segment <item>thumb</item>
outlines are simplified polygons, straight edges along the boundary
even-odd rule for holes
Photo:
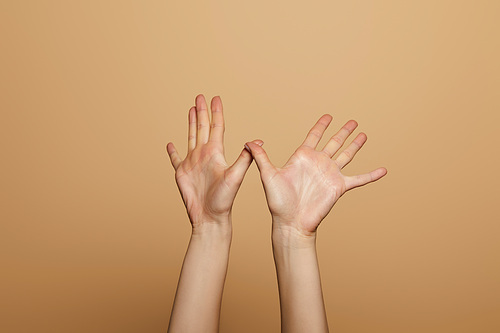
[[[262,145],[255,144],[255,141],[251,142],[249,142],[244,146],[248,149],[249,149],[254,159],[255,160],[261,174],[262,174],[274,168],[274,167],[270,161],[265,150],[260,146]]]
[[[234,183],[241,184],[245,175],[253,160],[252,155],[245,147],[239,156],[232,166],[229,167],[226,174],[226,178],[230,183]],[[262,146],[264,142],[261,140],[254,140],[253,143],[257,146]]]

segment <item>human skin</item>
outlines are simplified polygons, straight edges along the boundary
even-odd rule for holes
[[[332,137],[322,150],[317,150],[317,146],[332,119],[331,115],[323,115],[309,132],[306,138],[283,167],[279,168],[272,164],[263,148],[251,141],[246,144],[257,163],[272,218],[272,242],[278,282],[281,311],[281,332],[328,332],[328,325],[321,287],[321,282],[316,250],[316,235],[318,226],[330,211],[337,200],[348,190],[376,181],[387,174],[386,168],[379,168],[367,173],[354,176],[343,175],[341,171],[352,159],[367,140],[366,134],[361,133],[334,159],[335,153],[340,150],[345,141],[358,125],[356,121],[350,120]]]
[[[172,142],[167,144],[167,151],[175,171],[175,178],[188,214],[192,229],[192,233],[181,271],[170,319],[168,332],[218,332],[222,296],[227,270],[232,233],[231,216],[232,206],[237,192],[252,161],[252,156],[245,148],[231,167],[226,163],[223,144],[224,122],[222,102],[218,95],[211,100],[211,121],[204,95],[198,95],[195,100],[195,105],[189,110],[188,153],[183,161]],[[262,141],[256,140],[252,142],[257,146],[262,145]]]

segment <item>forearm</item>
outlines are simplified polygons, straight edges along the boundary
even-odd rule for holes
[[[272,240],[274,256],[278,280],[281,309],[281,320],[282,332],[306,332],[310,333],[321,332],[328,332],[328,327],[322,292],[320,276],[316,250],[316,237],[306,237],[291,230],[273,228]]]
[[[227,225],[208,225],[201,230],[193,230],[182,268],[171,315],[168,332],[218,332],[221,303],[228,263],[231,238],[231,223]]]

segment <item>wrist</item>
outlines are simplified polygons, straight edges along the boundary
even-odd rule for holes
[[[289,249],[300,249],[314,247],[315,249],[316,243],[316,232],[305,232],[293,226],[287,225],[283,225],[276,223],[273,219],[272,238],[273,247],[277,247]]]
[[[316,247],[316,234],[305,234],[293,227],[273,226],[272,235],[272,241],[273,255],[277,269],[282,272],[287,272],[284,276],[290,276],[294,270],[297,274],[297,269],[301,270],[300,267],[306,267],[317,260]]]
[[[220,240],[231,240],[232,236],[232,228],[231,217],[216,219],[205,219],[201,221],[194,223],[192,221],[192,236],[200,238],[214,238]]]

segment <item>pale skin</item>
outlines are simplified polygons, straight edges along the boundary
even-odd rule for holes
[[[328,324],[323,299],[319,269],[316,251],[316,238],[317,228],[339,198],[349,190],[376,181],[387,174],[386,168],[378,168],[368,173],[354,176],[345,176],[341,170],[349,163],[367,140],[366,134],[360,133],[337,157],[333,158],[343,145],[347,138],[359,124],[353,120],[348,121],[328,142],[322,150],[317,150],[318,143],[332,120],[331,115],[323,115],[309,132],[305,140],[283,167],[279,168],[272,164],[263,148],[251,142],[246,144],[251,151],[259,169],[272,219],[272,243],[278,281],[280,299],[282,332],[328,332]]]
[[[228,165],[225,159],[223,142],[224,130],[224,121],[221,97],[215,96],[211,102],[211,120],[204,96],[199,94],[195,100],[195,105],[189,110],[188,117],[189,124],[188,135],[188,152],[185,158],[181,159],[173,143],[168,143],[167,151],[175,171],[175,177],[192,226],[192,233],[182,268],[171,315],[168,332],[218,332],[222,295],[227,269],[232,234],[231,213],[235,196],[252,161],[252,155],[244,148],[232,166]],[[253,142],[256,146],[262,145],[263,141],[257,140]]]
[[[322,293],[316,250],[316,230],[335,203],[346,191],[375,181],[383,177],[388,171],[384,168],[379,168],[368,173],[354,176],[343,175],[341,171],[351,160],[367,140],[366,135],[361,132],[336,158],[332,158],[358,124],[352,120],[346,123],[330,140],[321,151],[317,150],[317,145],[332,119],[330,115],[323,115],[310,131],[305,140],[282,168],[275,167],[269,160],[260,140],[249,141],[234,164],[230,166],[225,162],[223,144],[224,122],[220,97],[213,97],[211,104],[211,121],[204,96],[197,95],[194,106],[189,111],[188,153],[183,161],[172,143],[167,144],[167,150],[176,173],[176,180],[192,226],[192,234],[181,272],[169,325],[169,332],[218,332],[221,301],[227,269],[232,232],[231,223],[231,213],[234,199],[253,158],[258,166],[272,218],[272,239],[280,296],[282,332],[328,332],[328,326]]]

